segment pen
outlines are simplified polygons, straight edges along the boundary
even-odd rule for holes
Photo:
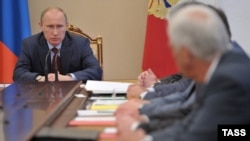
[[[112,94],[112,99],[115,99],[116,95],[116,90],[114,88]]]

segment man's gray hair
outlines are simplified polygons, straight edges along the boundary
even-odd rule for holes
[[[195,0],[182,0],[180,1],[171,7],[167,14],[167,19],[171,18],[174,14],[184,7],[190,5],[204,5],[204,3],[198,2]]]
[[[223,23],[221,19],[217,15],[214,11],[203,5],[190,5],[182,8],[174,13],[169,20],[169,37],[173,47],[178,48],[183,46],[187,48],[191,51],[193,55],[204,60],[211,61],[216,55],[224,52],[229,49],[230,43],[229,38],[226,31]]]

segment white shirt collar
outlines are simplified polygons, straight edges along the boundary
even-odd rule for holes
[[[48,42],[47,42],[49,49],[51,49],[55,46],[52,45]],[[61,49],[61,48],[62,42],[55,47],[59,50]]]
[[[210,80],[214,72],[217,67],[221,57],[221,55],[217,55],[217,57],[216,55],[211,64],[212,65],[210,65],[208,70],[205,76],[205,83],[208,83]]]

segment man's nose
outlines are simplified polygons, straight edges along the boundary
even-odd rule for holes
[[[53,29],[53,34],[56,35],[58,34],[58,29],[59,28],[55,27]]]

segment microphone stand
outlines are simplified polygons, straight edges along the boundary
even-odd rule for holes
[[[48,57],[51,51],[51,49],[49,49],[46,55],[45,60],[44,75],[45,73],[45,82],[48,82]]]
[[[57,53],[53,55],[57,55],[55,57],[55,81],[58,81],[58,68],[57,64],[58,66],[57,61],[58,53]]]

